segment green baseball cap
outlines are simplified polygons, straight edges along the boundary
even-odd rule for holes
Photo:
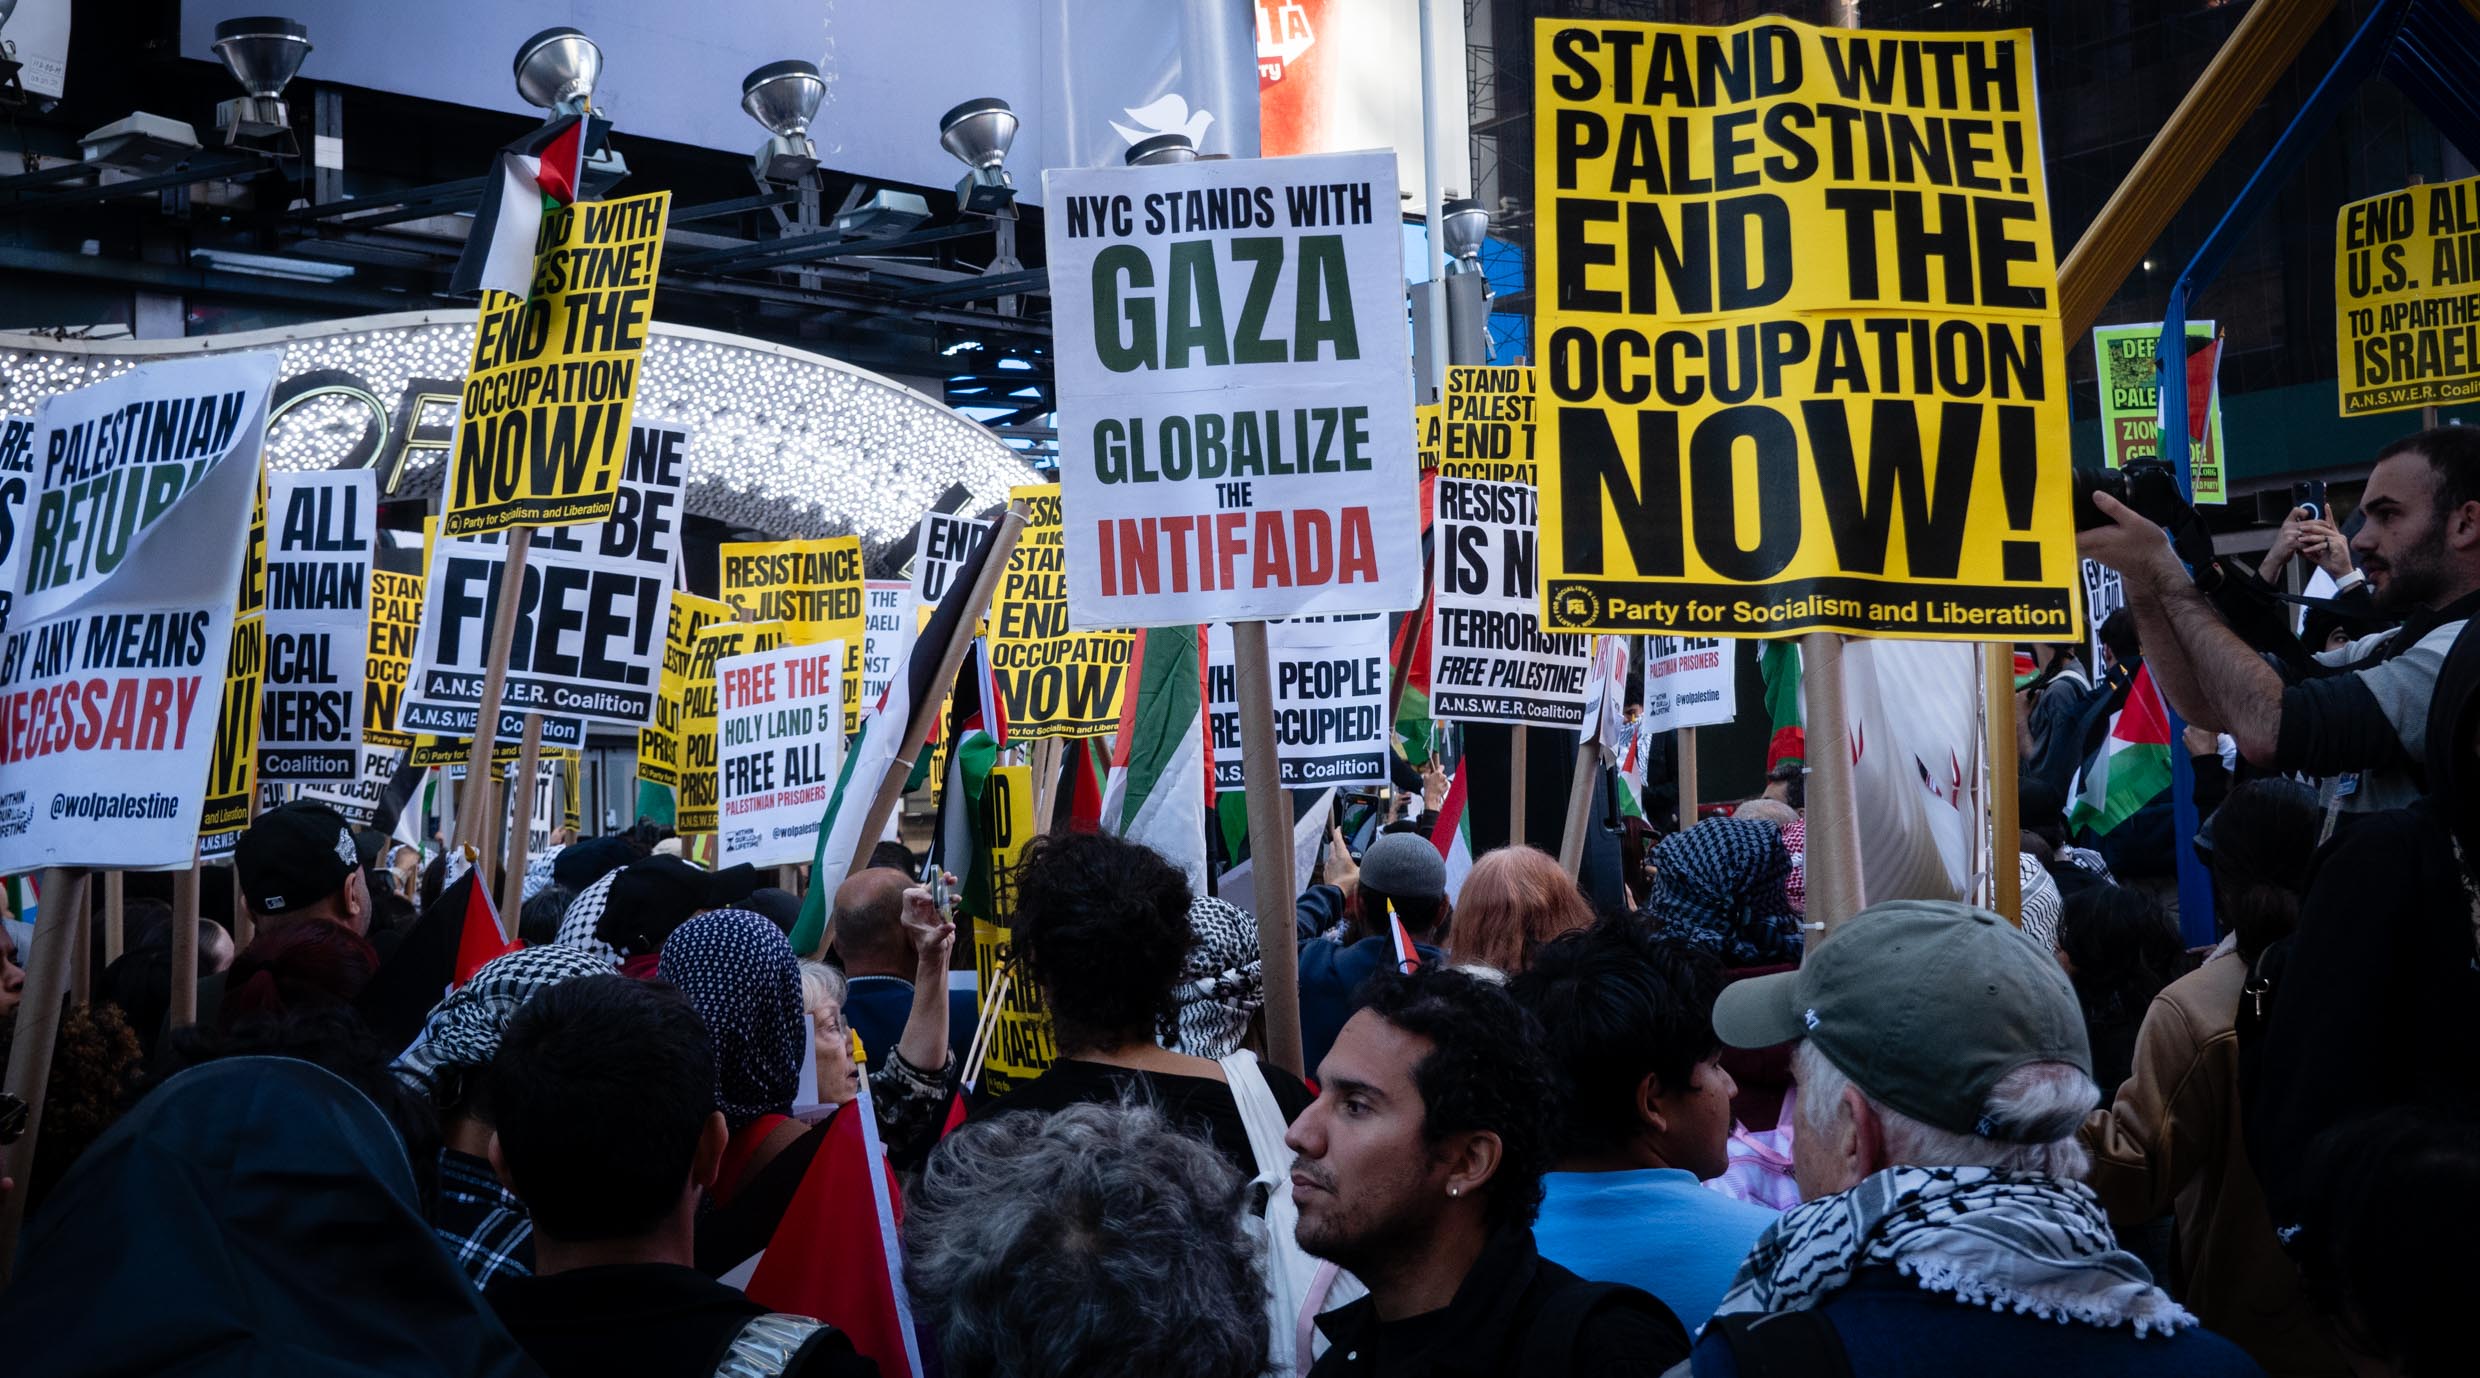
[[[2067,1062],[2091,1076],[2092,1062],[2085,1022],[2071,983],[2051,953],[1995,913],[1955,902],[1910,900],[1875,904],[1854,915],[1792,971],[1739,981],[1723,989],[1712,1012],[1715,1032],[1729,1046],[1758,1049],[1805,1038],[1871,1098],[1909,1117],[1950,1132],[1996,1137],[1981,1113],[1996,1082],[2018,1067],[2035,1062]]]

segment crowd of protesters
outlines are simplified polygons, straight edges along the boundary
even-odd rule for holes
[[[2297,554],[2350,577],[2307,627],[2314,655],[2268,658],[2233,631],[2152,526],[2106,500],[2085,552],[2121,572],[2127,595],[2090,666],[2077,648],[2038,647],[2020,715],[2020,916],[1941,899],[1884,899],[1828,928],[1804,912],[1803,775],[1794,763],[1731,814],[1648,839],[1624,896],[1587,898],[1552,857],[1521,846],[1486,852],[1456,884],[1434,839],[1399,822],[1355,852],[1338,833],[1294,912],[1303,1076],[1271,1064],[1259,922],[1141,845],[1075,830],[1033,839],[1013,873],[1012,969],[1048,1020],[1046,1069],[1000,1092],[973,1086],[976,998],[950,979],[958,936],[912,853],[892,843],[834,891],[825,953],[795,952],[798,896],[692,863],[655,827],[558,845],[526,876],[520,946],[455,980],[474,872],[460,873],[306,803],[262,814],[234,854],[250,942],[202,927],[195,1022],[173,1020],[170,909],[131,905],[127,946],[60,1021],[22,1237],[0,1318],[9,1373],[238,1372],[1095,1375],[1734,1374],[2429,1374],[2458,1371],[2460,1260],[2479,1231],[2480,797],[2480,437],[2449,428],[2387,449],[2348,523],[2295,512],[2262,572]],[[2082,786],[2141,669],[2187,727],[2205,825],[2180,838],[2165,798],[2097,828]],[[2187,847],[2210,873],[2214,933],[2183,942],[2168,878]],[[777,1307],[789,1278],[875,1268],[881,1291],[821,1290],[817,1315]],[[877,1153],[889,1167],[854,1208],[818,1184]],[[0,1034],[14,1025],[24,976],[0,928]]]

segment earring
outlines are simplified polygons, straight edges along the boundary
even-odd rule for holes
[[[1451,1186],[1449,1189],[1449,1194],[1451,1198],[1460,1197],[1460,1187]]]

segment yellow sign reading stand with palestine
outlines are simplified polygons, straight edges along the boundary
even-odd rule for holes
[[[720,546],[721,592],[735,613],[763,621],[782,621],[796,645],[841,640],[846,648],[842,672],[845,734],[858,731],[866,624],[862,551],[857,535],[763,543],[731,543]]]
[[[1536,483],[1536,421],[1533,368],[1526,366],[1458,366],[1447,369],[1437,470],[1442,477],[1530,484]]]
[[[2340,414],[2347,417],[2466,402],[2480,396],[2480,177],[2411,187],[2342,206],[2336,228],[2337,354]]]
[[[1012,487],[1009,500],[1027,504],[1028,520],[1004,572],[993,606],[987,643],[993,679],[1009,741],[1104,736],[1116,731],[1128,685],[1135,636],[1128,631],[1080,631],[1069,628],[1060,484]]]
[[[1819,631],[1950,640],[2068,640],[2080,635],[2064,364],[2029,32],[1907,33],[1825,29],[1771,18],[1726,28],[1545,19],[1536,24],[1537,244],[1540,257],[1540,551],[1544,630],[1768,637]]]
[[[528,297],[486,293],[463,391],[443,517],[445,534],[459,538],[513,528],[607,521],[612,516],[628,445],[640,365],[650,328],[670,193],[556,207],[544,212]]]
[[[369,747],[408,749],[414,744],[413,735],[396,731],[397,710],[410,670],[423,600],[423,576],[375,569],[371,573],[369,638],[366,677],[364,742]]]

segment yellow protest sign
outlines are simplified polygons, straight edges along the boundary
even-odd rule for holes
[[[663,666],[659,678],[655,721],[640,729],[637,771],[639,778],[661,786],[677,787],[678,781],[680,726],[695,637],[705,624],[732,619],[730,604],[675,589],[669,606]]]
[[[1009,499],[1027,504],[1028,521],[1004,573],[992,614],[988,642],[993,679],[1008,740],[1102,736],[1117,731],[1135,640],[1129,631],[1072,631],[1069,626],[1059,484],[1012,487]]]
[[[792,641],[803,645],[841,639],[845,647],[843,677],[844,733],[858,731],[866,631],[862,552],[857,535],[763,543],[731,543],[720,546],[721,593],[737,614],[764,621],[782,620]]]
[[[1435,467],[1443,477],[1529,484],[1536,483],[1534,370],[1528,366],[1458,366],[1447,368],[1438,461]]]
[[[442,523],[446,535],[457,538],[512,528],[608,521],[613,512],[629,441],[640,363],[653,319],[653,302],[669,202],[668,191],[546,209],[537,243],[531,292],[523,299],[495,291],[485,295],[464,387]]]
[[[1016,873],[1023,849],[1036,834],[1031,766],[993,766],[983,788],[981,840],[987,847],[978,864],[988,867],[988,912],[974,915],[974,952],[978,986],[984,1000],[995,990],[999,968],[1011,960],[1012,916],[1017,906]],[[1013,967],[999,1015],[991,1034],[980,1086],[996,1096],[1038,1077],[1056,1057],[1055,1039],[1046,1011],[1022,966]]]
[[[451,767],[461,777],[464,768],[470,763],[471,740],[424,735],[417,738],[409,753],[408,764],[418,768]],[[492,759],[495,764],[506,765],[521,760],[521,744],[501,742],[493,746]]]
[[[236,617],[245,617],[264,611],[266,604],[266,487],[264,470],[262,465],[257,485],[240,583],[236,598]]]
[[[375,569],[371,572],[370,615],[363,738],[366,746],[403,749],[413,746],[413,736],[396,730],[397,707],[410,670],[423,599],[423,578],[417,575]]]
[[[2337,219],[2335,272],[2340,414],[2346,417],[2465,402],[2480,395],[2480,177],[2411,187],[2342,206]]]
[[[1416,437],[1415,443],[1421,471],[1427,473],[1437,469],[1443,455],[1443,403],[1415,404],[1414,413]]]
[[[254,611],[236,617],[232,625],[224,684],[199,825],[202,853],[217,857],[229,851],[249,822],[249,803],[254,787],[265,644],[263,611]]]
[[[1542,391],[1540,548],[1543,630],[1765,637],[1815,631],[1957,640],[2065,640],[2079,635],[2064,364],[2029,32],[1917,34],[1819,28],[1771,18],[1726,28],[1545,19],[1537,23],[1536,147]]]
[[[712,833],[717,827],[719,812],[719,783],[716,734],[719,707],[716,662],[750,652],[774,649],[788,641],[790,628],[784,621],[735,621],[726,619],[710,623],[695,631],[684,676],[679,734],[675,829],[682,833]]]

